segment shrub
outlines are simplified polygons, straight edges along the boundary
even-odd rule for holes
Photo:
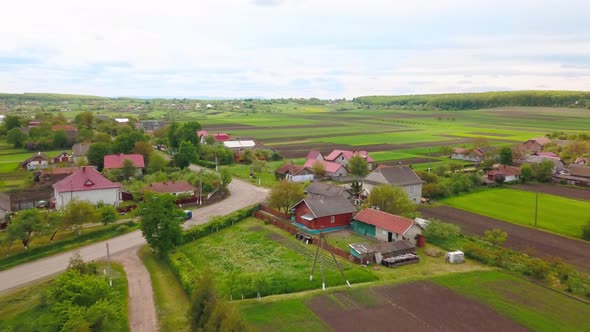
[[[590,219],[587,224],[582,228],[582,238],[586,240],[590,241]]]
[[[458,245],[457,242],[461,236],[459,227],[455,225],[442,222],[435,220],[431,220],[423,234],[427,238],[429,242],[442,247],[450,250],[457,249]]]

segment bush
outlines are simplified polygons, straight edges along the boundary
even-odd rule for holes
[[[216,164],[213,162],[208,161],[204,160],[197,160],[194,164],[211,169],[215,169],[216,168]]]
[[[590,241],[590,221],[588,221],[588,222],[584,227],[583,225],[582,232],[582,237],[585,241],[586,240]]]
[[[460,227],[452,224],[446,223],[436,220],[431,220],[423,234],[427,239],[431,243],[442,247],[448,250],[453,250],[457,249],[461,245],[457,243],[461,236],[461,232]]]

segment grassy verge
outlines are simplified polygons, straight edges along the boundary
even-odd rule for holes
[[[165,260],[154,255],[147,245],[139,251],[139,255],[149,272],[154,292],[156,309],[160,328],[163,331],[189,331],[188,325],[188,321],[185,315],[189,305],[189,300],[180,285],[178,281]]]
[[[254,327],[264,331],[325,331],[330,329],[316,314],[307,307],[301,299],[289,299],[281,301],[262,303],[257,303],[251,302],[238,305],[237,308],[242,314],[246,321]]]
[[[42,304],[42,298],[44,290],[52,283],[53,279],[50,279],[24,287],[7,294],[0,296],[0,331],[31,331],[30,328],[34,326],[34,322],[38,321],[43,316],[51,313],[51,308],[47,307]],[[117,291],[117,295],[121,300],[123,304],[122,310],[126,313],[128,312],[128,285],[126,276],[122,267],[116,264],[112,264],[113,278],[113,288]],[[125,323],[122,327],[121,331],[129,331],[129,324],[126,318]],[[99,271],[103,271],[104,265],[100,265]]]
[[[517,224],[535,226],[535,193],[514,189],[499,188],[480,191],[473,193],[445,199],[443,203],[456,208]],[[545,194],[539,194],[537,217],[537,227],[568,236],[581,238],[582,227],[587,222],[588,212],[590,208],[590,202],[576,200]]]
[[[499,271],[487,271],[444,276],[432,279],[437,283],[451,289],[460,294],[474,299],[490,306],[500,313],[518,322],[527,328],[537,331],[590,331],[590,305],[573,299],[559,293],[540,286],[533,283]]]
[[[90,244],[104,240],[133,231],[139,228],[139,225],[129,226],[123,224],[121,225],[101,226],[94,230],[90,230],[86,229],[82,235],[78,236],[69,236],[61,240],[56,241],[52,243],[48,242],[39,246],[35,246],[27,251],[21,251],[0,259],[0,271],[13,267],[17,265],[29,262],[56,254],[78,248]],[[13,246],[19,246],[16,242]]]

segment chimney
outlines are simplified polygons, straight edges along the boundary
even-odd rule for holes
[[[86,167],[84,166],[83,165],[82,170],[85,174]]]

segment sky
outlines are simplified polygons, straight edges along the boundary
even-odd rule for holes
[[[355,96],[517,90],[590,90],[590,1],[501,0],[489,1],[467,0],[366,0],[362,1],[340,0],[99,0],[20,0],[4,3],[0,12],[0,93],[43,92],[108,96],[163,97],[193,97],[202,96],[232,98],[256,97],[273,98],[351,98]]]

